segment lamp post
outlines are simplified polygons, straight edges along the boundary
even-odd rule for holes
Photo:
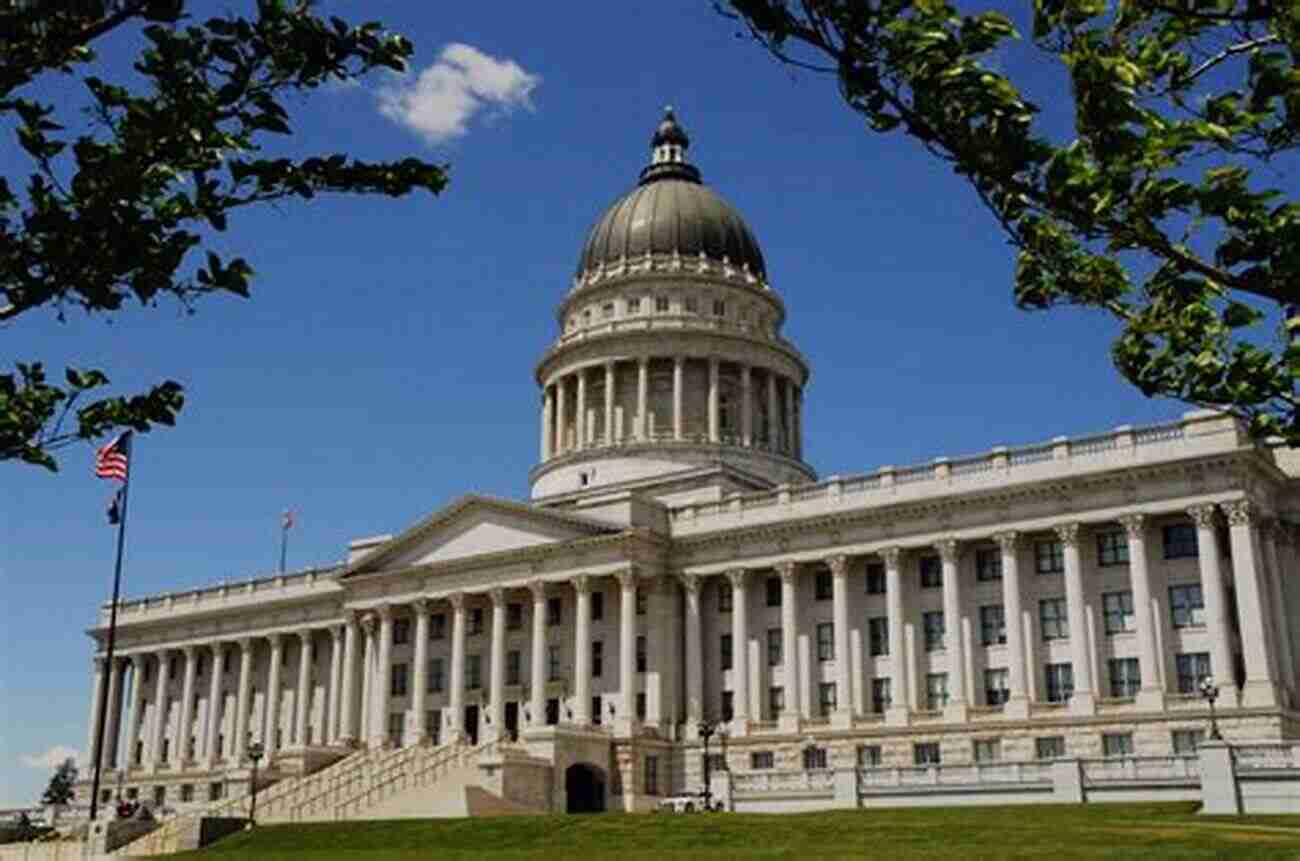
[[[249,827],[255,827],[255,822],[257,791],[257,768],[264,751],[263,745],[259,742],[254,742],[249,747],[247,753],[252,763],[252,770],[250,779],[251,799],[249,818]]]
[[[1219,730],[1215,710],[1215,702],[1219,695],[1219,688],[1214,682],[1213,677],[1206,675],[1200,682],[1199,689],[1202,696],[1208,704],[1210,712],[1210,740],[1221,741],[1222,737]]]
[[[711,768],[709,752],[709,739],[715,734],[716,724],[703,719],[698,725],[698,733],[703,742],[704,748],[703,765],[704,781],[703,794],[705,812],[712,810],[711,776]]]

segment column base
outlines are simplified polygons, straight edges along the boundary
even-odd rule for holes
[[[785,712],[780,715],[778,721],[778,728],[783,733],[799,733],[801,728],[801,716],[796,712]]]
[[[1165,708],[1165,692],[1158,688],[1144,689],[1139,690],[1136,697],[1135,702],[1138,708],[1148,711],[1163,711]]]
[[[1010,719],[1023,720],[1029,718],[1031,711],[1030,702],[1027,697],[1021,696],[1021,697],[1009,699],[1004,705],[1003,710],[1003,717]]]
[[[1246,708],[1275,707],[1279,705],[1278,689],[1275,683],[1269,680],[1247,680],[1241,692],[1241,706]]]
[[[1093,716],[1096,712],[1096,704],[1095,695],[1090,691],[1075,691],[1071,696],[1068,709],[1070,714],[1081,716]]]
[[[969,721],[969,709],[965,702],[948,703],[943,710],[943,716],[946,723],[965,723]]]
[[[843,710],[837,710],[830,715],[831,727],[834,729],[851,729],[853,722],[853,713],[849,710],[845,709]]]
[[[909,725],[910,721],[910,712],[906,707],[898,706],[891,706],[886,710],[885,717],[885,722],[887,726],[895,726],[904,727]]]

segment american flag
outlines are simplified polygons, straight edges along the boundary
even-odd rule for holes
[[[294,513],[290,510],[285,510],[282,515],[282,530],[288,530],[294,526]]]
[[[127,430],[96,451],[95,472],[97,477],[125,482],[128,476],[131,432]]]

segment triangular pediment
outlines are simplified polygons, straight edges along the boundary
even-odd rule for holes
[[[394,570],[476,556],[499,553],[615,533],[617,528],[585,517],[538,508],[527,504],[470,494],[435,512],[409,529],[356,560],[343,576],[383,570]]]

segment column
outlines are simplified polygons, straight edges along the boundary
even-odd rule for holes
[[[638,439],[645,440],[649,438],[650,430],[648,412],[648,378],[649,360],[646,356],[638,359],[637,412],[636,435]]]
[[[119,765],[119,742],[122,701],[127,663],[120,657],[115,657],[108,682],[108,709],[105,722],[104,743],[104,754],[102,758],[102,765],[115,767]]]
[[[548,386],[543,390],[542,402],[540,457],[543,462],[551,457],[551,442],[553,411],[553,398],[552,389]]]
[[[746,585],[748,573],[743,569],[735,569],[727,573],[733,592],[732,631],[733,657],[733,708],[732,735],[743,735],[747,733],[749,717],[749,669],[748,626],[747,622],[748,602]]]
[[[546,589],[545,582],[541,580],[533,580],[527,584],[533,599],[532,614],[531,676],[531,695],[532,699],[530,720],[531,726],[538,727],[545,725],[546,686],[546,641],[545,637],[546,625],[545,613],[546,609]]]
[[[243,766],[248,745],[250,708],[252,680],[253,642],[249,637],[243,637],[238,640],[240,651],[240,663],[234,727],[233,753],[231,760],[236,767]]]
[[[298,631],[299,645],[299,654],[297,688],[295,703],[293,742],[298,748],[306,748],[310,743],[308,736],[308,721],[311,690],[311,680],[313,659],[312,652],[312,631],[308,629]],[[320,731],[324,734],[324,726]]]
[[[781,618],[782,624],[782,647],[784,703],[782,712],[779,716],[780,727],[783,732],[798,732],[801,714],[800,707],[800,666],[798,658],[798,594],[797,565],[793,562],[783,562],[776,566],[781,580],[782,590]]]
[[[742,444],[747,447],[752,446],[753,442],[753,414],[752,391],[752,368],[747,365],[741,365],[741,392],[742,396],[741,411],[741,430]]]
[[[700,579],[694,574],[682,574],[679,578],[685,594],[685,658],[686,734],[688,739],[698,738],[698,726],[703,717],[702,640],[702,631],[699,595]]]
[[[1159,662],[1161,658],[1156,642],[1156,621],[1152,600],[1150,576],[1145,542],[1146,515],[1138,512],[1118,517],[1127,535],[1129,567],[1139,653],[1139,673],[1141,684],[1137,697],[1137,706],[1150,710],[1164,710],[1164,690],[1161,684]]]
[[[656,632],[656,636],[650,637],[648,645],[649,673],[645,680],[647,703],[646,723],[658,728],[661,737],[671,737],[678,719],[677,698],[679,687],[677,672],[681,664],[676,652],[681,636],[676,627],[677,620],[676,579],[665,575],[655,577],[650,581],[647,612],[648,616],[647,628]]]
[[[325,743],[332,745],[339,744],[341,712],[342,712],[340,700],[343,687],[342,675],[343,671],[342,643],[344,638],[344,630],[342,626],[331,625],[329,629],[331,640],[331,662],[326,701],[327,705],[327,713],[324,719],[325,726]]]
[[[684,438],[683,398],[684,380],[684,358],[680,356],[674,357],[673,388],[673,431],[675,440],[680,441]]]
[[[338,692],[339,707],[338,714],[339,733],[338,742],[344,746],[353,747],[357,745],[359,737],[356,721],[357,673],[357,642],[359,635],[357,618],[355,612],[349,612],[343,627],[344,643],[341,682]]]
[[[225,648],[222,643],[214,643],[211,647],[211,661],[207,710],[206,738],[204,748],[205,767],[210,771],[215,767],[221,752],[218,747],[224,702],[222,682],[224,667],[223,653]]]
[[[962,624],[962,600],[959,564],[959,543],[953,539],[945,539],[938,542],[937,546],[942,562],[944,620],[945,624],[945,644],[948,690],[948,703],[944,711],[946,720],[950,722],[966,722],[967,716],[965,673],[966,669]]]
[[[883,549],[880,554],[886,566],[886,588],[891,680],[890,685],[891,702],[886,712],[886,722],[891,725],[906,725],[909,721],[908,696],[911,656],[906,648],[905,627],[905,607],[901,567],[901,550],[896,547]]]
[[[573,710],[575,724],[586,727],[592,722],[591,707],[591,652],[590,617],[591,613],[590,578],[586,575],[579,575],[571,580],[576,596],[574,655],[574,692],[575,702]]]
[[[1026,680],[1025,629],[1023,623],[1022,593],[1018,562],[1019,535],[1015,532],[1004,532],[994,536],[1000,548],[1004,613],[1007,639],[1006,648],[1009,683],[1009,697],[1003,712],[1007,718],[1024,719],[1029,717],[1029,703]]]
[[[358,737],[367,746],[371,745],[374,733],[373,722],[373,703],[377,695],[375,685],[376,642],[378,623],[377,617],[372,613],[367,613],[360,619],[364,636],[364,651],[361,669],[362,675],[360,685],[361,694],[358,712],[359,720]]]
[[[794,435],[793,431],[794,419],[793,392],[793,381],[789,379],[783,379],[783,386],[784,394],[783,437],[785,444],[785,453],[790,456],[794,456],[793,443]]]
[[[577,441],[574,449],[582,449],[588,444],[586,424],[587,420],[586,401],[586,369],[580,369],[576,372],[577,380],[577,390],[575,424]]]
[[[836,691],[836,710],[832,718],[833,726],[847,728],[851,727],[853,713],[852,684],[852,659],[850,654],[847,585],[848,557],[844,555],[834,555],[826,560],[832,574],[832,586]]]
[[[615,393],[615,362],[607,361],[604,368],[604,444],[608,446],[613,444],[615,440],[614,415]]]
[[[464,719],[464,674],[466,625],[465,594],[457,591],[448,597],[453,609],[453,635],[450,674],[450,704],[451,726],[447,737],[449,742],[459,742],[462,737],[462,730]]]
[[[715,443],[720,442],[719,410],[720,388],[720,361],[715,357],[711,357],[709,361],[708,394],[707,408],[708,412],[708,425],[709,441]]]
[[[1193,506],[1186,510],[1197,526],[1198,556],[1205,615],[1210,641],[1211,673],[1220,690],[1222,705],[1229,708],[1238,705],[1238,691],[1235,684],[1231,631],[1229,623],[1227,597],[1222,572],[1218,542],[1216,506],[1212,504]]]
[[[768,449],[774,453],[779,451],[781,447],[780,419],[776,377],[775,373],[769,370],[766,374],[767,380],[768,422]]]
[[[183,649],[185,659],[179,722],[175,742],[175,752],[173,761],[178,768],[192,762],[197,755],[197,740],[195,746],[195,750],[191,753],[190,741],[192,734],[194,694],[197,666],[196,647],[190,645]]]
[[[388,717],[388,705],[391,694],[393,621],[393,608],[386,604],[377,608],[379,620],[378,656],[376,670],[376,683],[373,692],[375,702],[373,714],[374,722],[371,735],[380,746],[389,747],[394,741],[389,734]]]
[[[616,726],[619,733],[625,735],[631,733],[635,719],[635,695],[637,688],[637,679],[635,659],[636,633],[636,606],[637,572],[634,567],[618,574],[621,590],[620,627],[620,677],[622,704]]]
[[[168,653],[165,648],[158,653],[158,670],[155,681],[154,717],[151,729],[153,733],[149,743],[148,764],[152,771],[163,764],[162,749],[166,733],[168,713],[167,690],[169,679],[170,662],[168,658]]]
[[[106,692],[105,676],[106,658],[97,655],[92,658],[93,670],[92,696],[90,704],[90,712],[88,724],[88,735],[87,744],[85,749],[88,753],[89,762],[82,767],[82,778],[93,776],[95,765],[99,760],[96,754],[99,746],[99,717]]]
[[[1261,572],[1261,555],[1259,551],[1258,510],[1250,500],[1243,499],[1223,504],[1223,508],[1228,519],[1236,600],[1246,677],[1241,703],[1243,707],[1273,707],[1279,702],[1275,673],[1274,648],[1270,635]]]
[[[802,436],[803,396],[802,387],[794,386],[794,412],[792,416],[793,436],[793,456],[798,459],[802,459],[803,455]]]
[[[136,753],[140,743],[141,713],[143,703],[144,671],[147,656],[143,654],[129,656],[132,671],[130,705],[128,711],[128,720],[125,736],[126,754],[123,758],[123,767],[128,770],[143,763],[137,761]]]
[[[414,667],[411,706],[412,715],[408,725],[409,744],[416,745],[427,743],[429,737],[429,728],[427,722],[427,707],[429,620],[429,602],[424,599],[418,599],[411,604],[415,617],[413,660]]]
[[[1055,526],[1055,531],[1063,546],[1068,620],[1069,625],[1074,688],[1070,703],[1070,711],[1075,714],[1093,714],[1095,710],[1095,689],[1092,674],[1092,656],[1088,634],[1086,602],[1084,595],[1079,545],[1080,526],[1077,522]]]
[[[1287,693],[1282,704],[1295,708],[1297,704],[1296,661],[1288,623],[1286,597],[1283,581],[1285,575],[1278,546],[1279,541],[1285,542],[1288,538],[1282,525],[1274,518],[1265,523],[1267,528],[1261,532],[1264,557],[1269,574],[1269,585],[1268,602],[1272,605],[1273,614],[1272,618],[1275,643],[1280,671],[1278,676],[1279,684]]]
[[[504,588],[496,587],[489,591],[492,607],[492,636],[490,658],[490,700],[488,707],[490,723],[498,738],[505,739],[505,719],[504,715],[505,679],[506,614],[505,593]]]
[[[270,645],[264,728],[262,732],[263,745],[268,767],[279,749],[280,710],[282,697],[281,672],[283,660],[283,636],[277,632],[267,636]]]
[[[567,377],[561,376],[556,383],[557,394],[556,399],[556,421],[554,453],[558,455],[566,452],[567,444],[566,411],[567,389]]]

